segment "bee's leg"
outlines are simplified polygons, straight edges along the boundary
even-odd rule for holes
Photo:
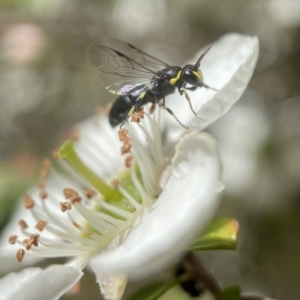
[[[165,99],[163,99],[163,103],[162,107],[167,110],[167,112],[171,115],[172,115],[173,118],[183,127],[189,130],[189,127],[188,127],[181,123],[175,114],[174,114],[172,110],[165,105]]]
[[[206,84],[203,84],[203,87],[207,88],[205,89],[210,89],[214,91],[217,91],[218,93],[219,90],[211,87]]]
[[[190,98],[186,90],[187,89],[183,89],[183,90],[185,97],[187,100],[189,104],[191,110],[194,114],[195,116],[196,114],[196,113],[193,108],[191,103]]]

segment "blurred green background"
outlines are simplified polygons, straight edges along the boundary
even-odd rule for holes
[[[78,1],[52,0],[0,0],[0,230],[6,224],[20,195],[36,180],[41,162],[62,141],[73,124],[93,114],[98,106],[104,106],[114,100],[114,96],[104,91],[95,71],[87,59],[85,51],[87,46],[105,37],[114,37],[126,40],[170,64],[181,65],[202,47],[230,31],[259,36],[261,51],[259,62],[249,87],[242,98],[229,113],[207,129],[218,138],[224,165],[224,180],[226,187],[218,215],[237,218],[240,223],[239,247],[237,252],[210,252],[200,254],[222,286],[240,284],[243,290],[263,294],[278,299],[292,300],[300,299],[300,86],[300,0],[203,1],[159,0]],[[80,295],[64,296],[63,299],[101,299],[93,275],[83,276]],[[136,289],[136,283],[131,283],[129,289]]]

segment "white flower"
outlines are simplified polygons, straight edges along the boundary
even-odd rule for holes
[[[34,300],[46,299],[48,300],[53,299],[57,299],[71,288],[75,282],[81,278],[82,272],[69,266],[52,265],[44,270],[37,268],[29,268],[17,273],[11,273],[0,280],[0,300],[8,299],[23,300],[29,299]]]
[[[213,46],[211,69],[203,62],[202,72],[206,75],[206,83],[221,90],[212,96],[211,92],[196,92],[196,99],[200,98],[207,102],[200,107],[196,103],[192,103],[199,113],[192,120],[190,111],[181,112],[179,118],[196,131],[186,132],[178,142],[183,130],[178,124],[164,116],[166,135],[166,140],[163,144],[158,112],[153,116],[146,115],[141,124],[131,123],[127,125],[129,133],[123,132],[123,140],[125,153],[132,146],[131,154],[133,159],[120,155],[120,145],[116,131],[109,127],[106,116],[96,117],[78,125],[79,137],[74,150],[71,142],[67,143],[61,152],[87,181],[83,182],[79,175],[71,178],[52,170],[45,186],[25,197],[26,210],[21,208],[14,221],[19,218],[26,219],[29,226],[20,221],[19,234],[10,238],[11,244],[28,247],[24,257],[25,250],[18,250],[18,259],[24,262],[31,257],[72,257],[66,265],[58,267],[63,271],[73,269],[73,284],[78,280],[80,272],[89,262],[96,274],[102,291],[108,299],[119,299],[123,293],[127,276],[136,277],[147,276],[167,267],[182,254],[192,240],[210,219],[218,203],[215,191],[220,179],[220,166],[216,142],[212,137],[198,131],[227,111],[234,102],[240,97],[251,78],[258,55],[258,39],[234,34],[226,36]],[[9,226],[2,237],[6,238],[17,230]],[[31,284],[32,292],[36,289],[44,289],[43,285]],[[84,191],[84,187],[88,187],[87,182],[93,190]],[[57,298],[57,289],[54,289],[53,299]],[[43,231],[36,236],[36,227]],[[112,179],[115,190],[109,183]],[[27,237],[24,242],[22,235]],[[6,258],[10,263],[9,254]],[[175,154],[173,147],[176,143]]]

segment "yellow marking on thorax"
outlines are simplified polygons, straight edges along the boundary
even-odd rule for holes
[[[135,111],[135,106],[133,106],[128,113],[128,116],[131,116]],[[139,100],[143,99],[146,94],[146,91],[142,93],[141,94],[138,98],[137,100]]]
[[[138,98],[139,99],[143,99],[146,93],[146,91],[142,93],[141,94]]]
[[[203,80],[203,75],[201,71],[202,70],[197,70],[199,71],[193,71],[193,74],[198,77],[199,80],[202,84]]]
[[[180,78],[182,71],[180,70],[175,78],[170,79],[170,81],[169,81],[171,85],[175,85],[176,83]]]
[[[128,116],[130,116],[134,113],[135,109],[135,107],[133,106],[128,113]]]

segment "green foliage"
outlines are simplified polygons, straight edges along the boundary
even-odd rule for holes
[[[206,250],[235,250],[237,245],[237,237],[239,226],[238,222],[234,219],[226,218],[218,218],[220,219],[213,220],[206,228],[201,234],[192,244],[189,249],[193,251]]]

